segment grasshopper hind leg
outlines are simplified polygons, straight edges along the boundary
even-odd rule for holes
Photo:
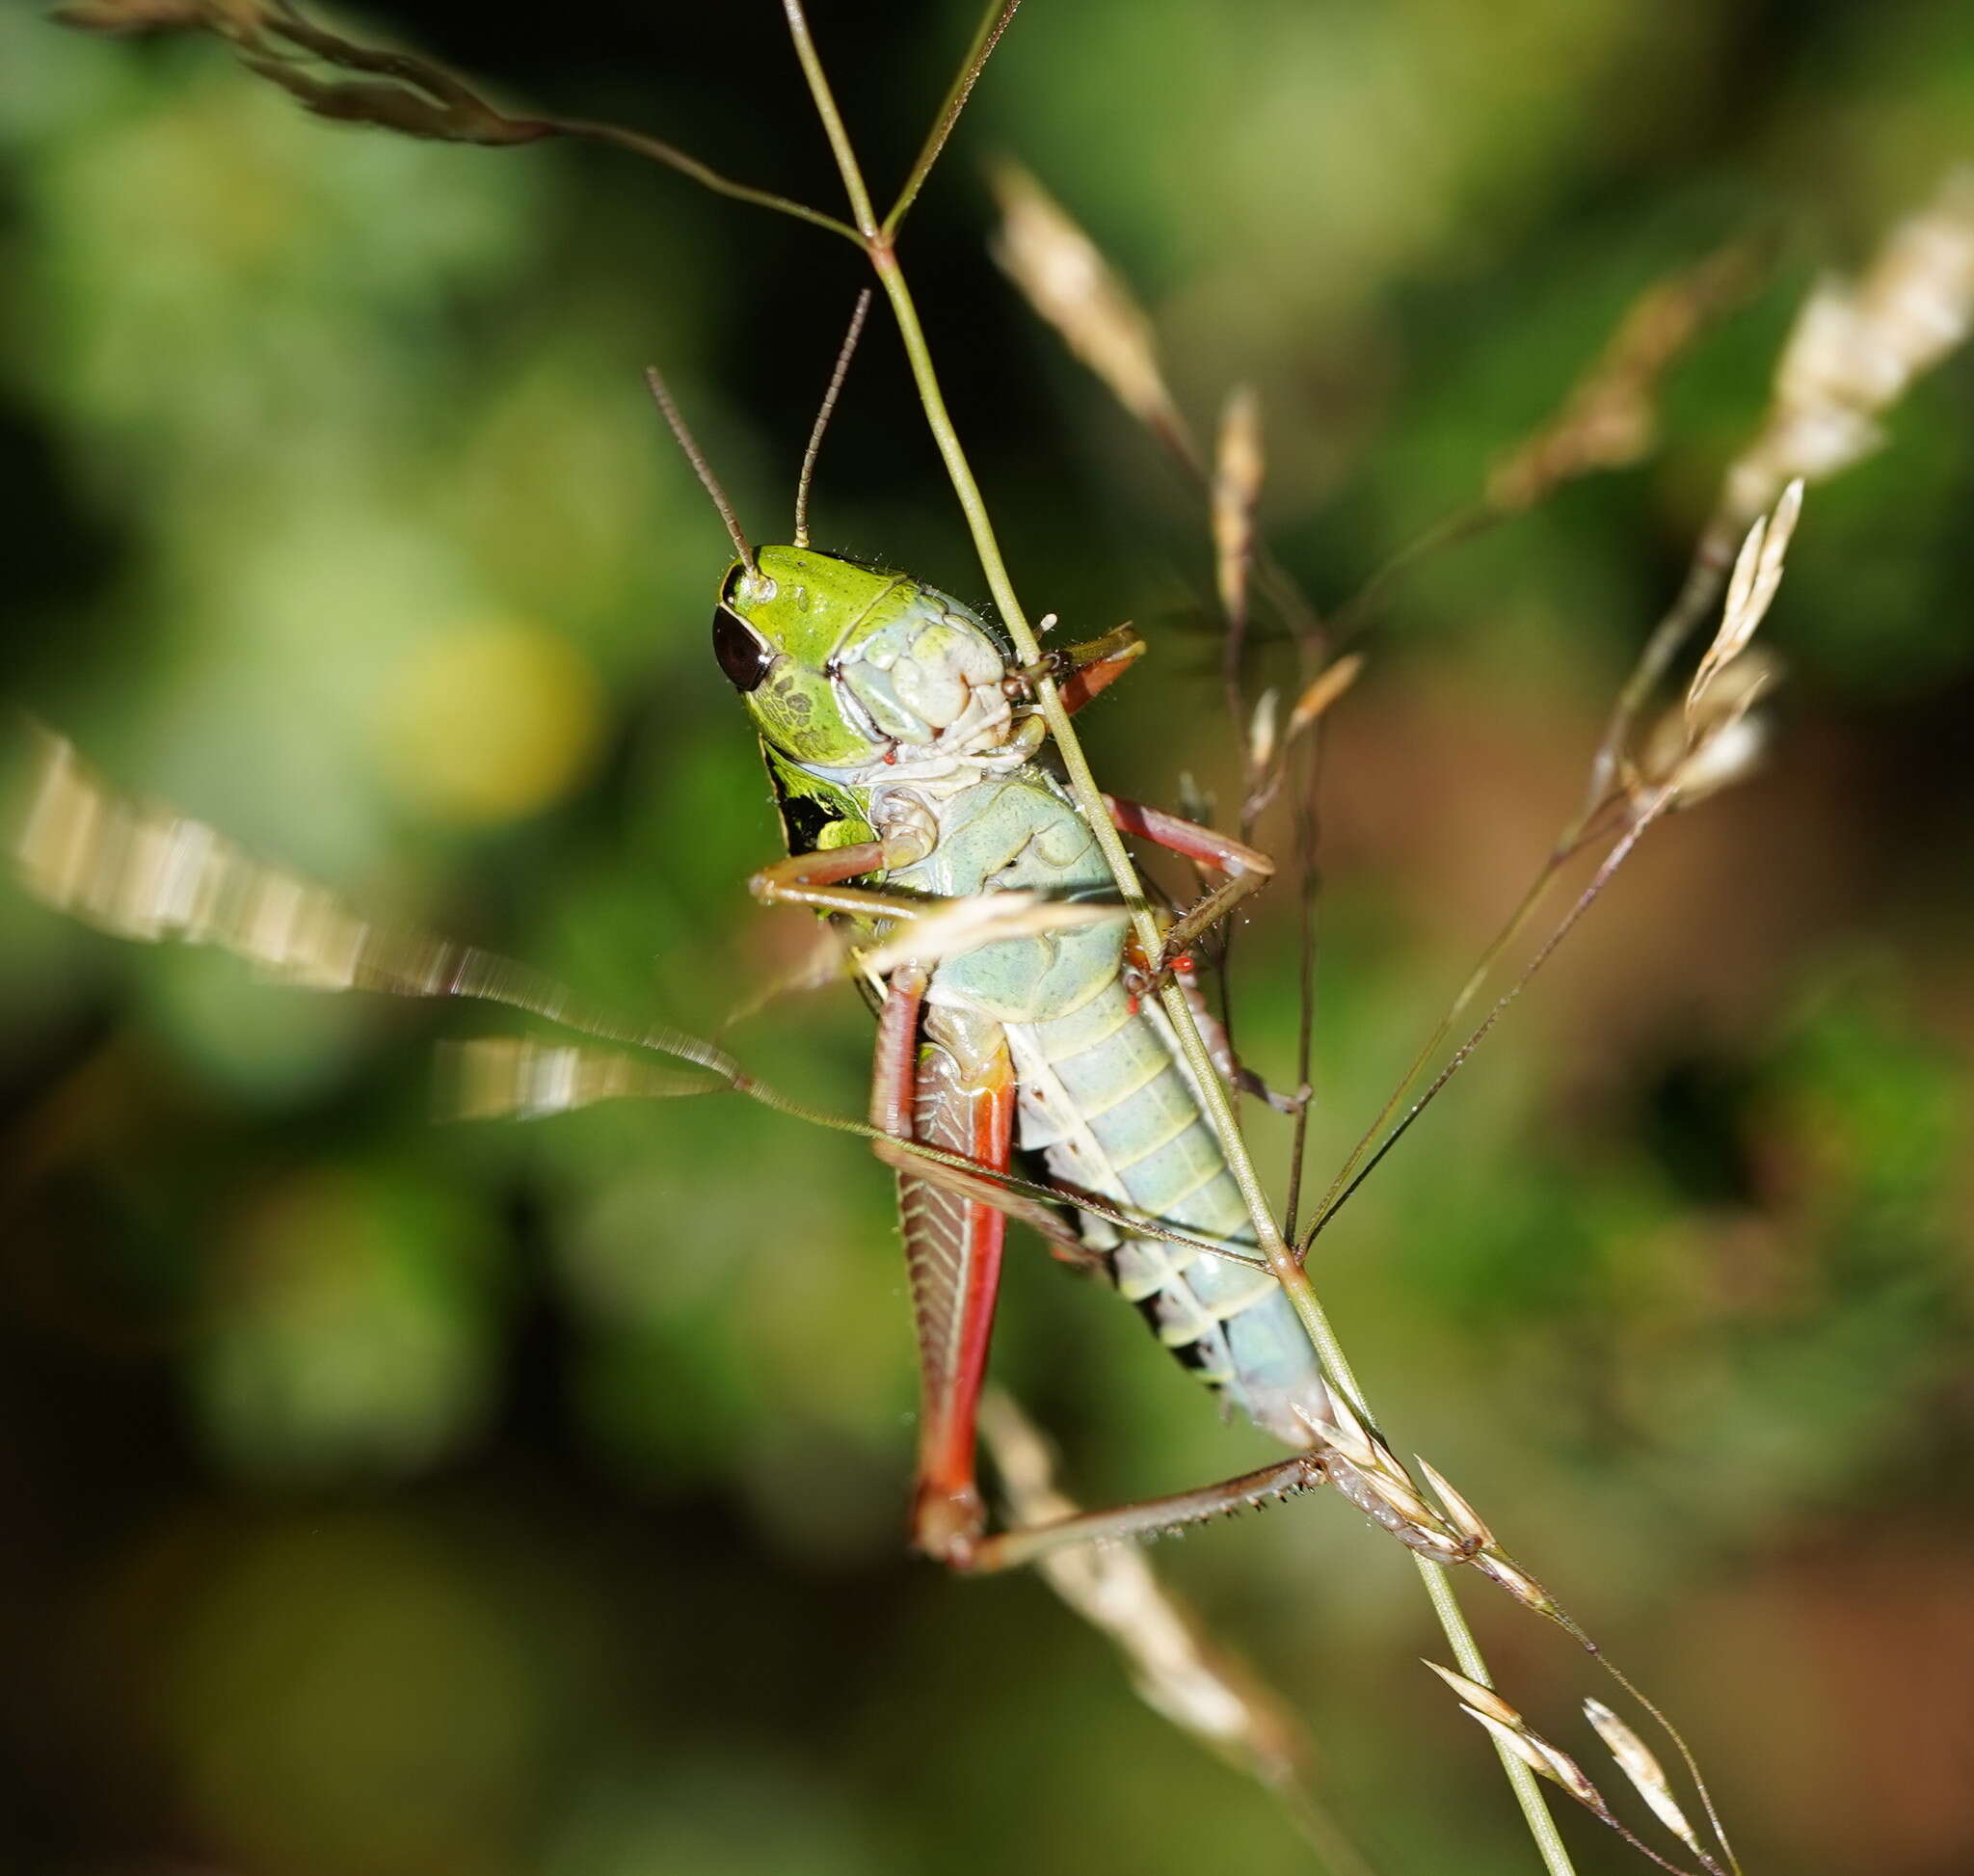
[[[1062,1545],[1149,1537],[1288,1496],[1327,1482],[1324,1461],[1308,1452],[1207,1487],[989,1535],[977,1480],[977,1423],[1008,1213],[1033,1222],[1041,1207],[958,1170],[913,1157],[888,1155],[899,1173],[901,1216],[920,1350],[922,1407],[912,1529],[915,1547],[960,1572],[985,1572],[1015,1568]],[[958,1152],[991,1173],[1006,1172],[1011,1157],[1016,1083],[1006,1044],[997,1025],[925,1005],[926,975],[907,965],[893,973],[880,1017],[871,1099],[872,1122],[892,1137]]]
[[[971,1558],[987,1520],[976,1480],[976,1418],[999,1285],[1007,1209],[982,1195],[993,1189],[924,1161],[894,1162],[921,1380],[921,1413],[912,1529],[916,1547],[959,1568]],[[880,1017],[871,1096],[872,1123],[889,1135],[958,1153],[990,1172],[1005,1172],[1011,1158],[1015,1091],[1012,1063],[998,1025],[965,1021],[924,1006],[926,974],[909,964],[892,973]]]

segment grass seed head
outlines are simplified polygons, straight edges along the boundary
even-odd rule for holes
[[[1747,531],[1731,573],[1720,626],[1690,684],[1685,705],[1688,720],[1697,727],[1706,694],[1720,673],[1741,657],[1768,611],[1781,579],[1786,551],[1800,516],[1804,483],[1800,476],[1787,483],[1771,515],[1756,519]]]
[[[1768,743],[1768,729],[1762,718],[1742,715],[1712,730],[1689,750],[1686,721],[1676,712],[1664,719],[1648,744],[1643,773],[1655,786],[1670,790],[1677,796],[1677,807],[1688,808],[1747,778],[1759,766]],[[1672,760],[1654,775],[1653,751],[1671,747]]]
[[[1520,1730],[1524,1723],[1521,1713],[1502,1698],[1494,1689],[1464,1675],[1427,1659],[1422,1662],[1445,1683],[1469,1709],[1491,1715],[1502,1724]]]
[[[1046,322],[1054,327],[1072,351],[1133,415],[1162,435],[1184,435],[1184,424],[1162,377],[1150,320],[1094,243],[1027,171],[1008,163],[998,167],[992,178],[1002,219],[993,244],[995,258]]]
[[[347,40],[312,22],[282,0],[73,0],[54,14],[65,25],[103,34],[207,31],[231,43],[243,67],[284,90],[312,114],[332,121],[366,123],[421,139],[491,146],[531,143],[555,133],[546,121],[507,117],[444,67],[410,53],[383,50]]]
[[[1045,1553],[1035,1567],[1064,1602],[1109,1639],[1125,1658],[1137,1695],[1164,1718],[1267,1782],[1291,1773],[1309,1755],[1297,1724],[1241,1662],[1212,1644],[1178,1598],[1162,1585],[1142,1548],[1116,1543],[1082,1545]],[[1011,1398],[996,1388],[982,1397],[980,1423],[1011,1511],[1020,1523],[1047,1523],[1076,1514],[1079,1508],[1054,1483],[1053,1458],[1045,1440]]]
[[[1441,1503],[1448,1521],[1460,1536],[1481,1550],[1494,1548],[1495,1540],[1491,1530],[1467,1502],[1430,1463],[1415,1455],[1416,1462]]]
[[[1277,723],[1279,709],[1279,692],[1271,686],[1264,690],[1257,702],[1250,724],[1247,754],[1251,774],[1266,774],[1271,764],[1277,750]]]
[[[459,1120],[527,1119],[573,1112],[608,1100],[690,1095],[707,1091],[720,1084],[650,1064],[623,1052],[577,1044],[549,1044],[527,1038],[491,1036],[440,1045],[440,1117]]]
[[[1463,1702],[1461,1710],[1485,1728],[1502,1746],[1536,1773],[1562,1787],[1586,1807],[1603,1818],[1612,1815],[1600,1793],[1572,1758],[1527,1728],[1526,1723],[1507,1725],[1485,1712]]]
[[[1285,740],[1292,742],[1320,719],[1355,682],[1363,667],[1363,655],[1351,653],[1324,667],[1299,695],[1291,712]]]
[[[1879,417],[1895,404],[1917,376],[1932,368],[1965,339],[1974,324],[1974,165],[1950,171],[1929,203],[1895,225],[1861,276],[1853,281],[1827,277],[1811,290],[1783,347],[1768,415],[1754,441],[1730,470],[1726,502],[1730,522],[1759,513],[1792,477],[1822,481],[1873,452],[1883,440]]]
[[[1505,1590],[1525,1607],[1555,1621],[1567,1624],[1567,1620],[1561,1605],[1556,1602],[1536,1580],[1505,1555],[1495,1550],[1486,1550],[1471,1559],[1474,1568]]]
[[[1241,385],[1229,393],[1220,421],[1211,499],[1211,520],[1215,557],[1216,586],[1223,614],[1231,626],[1245,620],[1247,609],[1247,587],[1254,550],[1254,516],[1265,473],[1259,405],[1252,389]]]
[[[1321,1391],[1325,1412],[1320,1421],[1299,1407],[1295,1409],[1322,1443],[1333,1447],[1360,1470],[1371,1474],[1382,1470],[1382,1454],[1364,1428],[1355,1411],[1342,1391],[1324,1380]]]
[[[1617,1763],[1662,1824],[1698,1855],[1705,1858],[1705,1851],[1673,1796],[1670,1784],[1659,1761],[1631,1728],[1597,1699],[1586,1699],[1585,1713]]]
[[[1800,516],[1804,483],[1800,476],[1786,485],[1772,515],[1757,518],[1747,530],[1731,571],[1717,634],[1698,663],[1680,707],[1665,715],[1644,739],[1634,778],[1634,806],[1647,793],[1663,804],[1668,795],[1687,807],[1744,778],[1757,764],[1767,737],[1747,713],[1780,678],[1780,663],[1750,645],[1779,587],[1788,548]]]
[[[1409,1523],[1417,1533],[1432,1541],[1435,1546],[1451,1544],[1457,1549],[1457,1543],[1439,1515],[1427,1504],[1405,1475],[1381,1467],[1366,1473],[1367,1481],[1377,1496]]]
[[[1620,469],[1641,459],[1653,446],[1658,427],[1657,396],[1665,373],[1715,320],[1747,298],[1763,273],[1761,257],[1749,244],[1737,241],[1698,263],[1652,284],[1631,304],[1612,336],[1552,417],[1497,461],[1488,475],[1484,499],[1498,513],[1515,513],[1536,504],[1563,483],[1595,471]]]
[[[997,942],[1097,924],[1118,916],[1114,907],[1052,899],[1023,890],[971,895],[943,904],[923,917],[900,922],[884,944],[859,960],[864,971],[881,976],[906,961],[926,965]]]

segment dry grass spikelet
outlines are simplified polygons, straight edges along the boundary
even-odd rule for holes
[[[1762,271],[1758,255],[1748,243],[1736,241],[1695,265],[1652,284],[1630,307],[1615,331],[1551,419],[1498,460],[1488,475],[1486,504],[1498,513],[1517,513],[1541,501],[1561,484],[1596,471],[1623,468],[1641,459],[1654,443],[1658,428],[1657,392],[1667,371],[1715,320],[1747,298]]]
[[[1302,691],[1292,710],[1285,739],[1292,742],[1320,719],[1355,682],[1363,669],[1364,658],[1361,654],[1351,653],[1340,657],[1320,671]]]
[[[1035,1566],[1062,1600],[1108,1638],[1127,1660],[1135,1691],[1162,1717],[1270,1782],[1295,1772],[1307,1755],[1299,1729],[1273,1696],[1236,1658],[1209,1643],[1175,1596],[1162,1586],[1142,1549],[1129,1544],[1084,1544],[1046,1553]],[[1056,1487],[1048,1445],[1010,1397],[992,1389],[981,1400],[980,1422],[1011,1510],[1019,1523],[1043,1524],[1077,1514],[1079,1506]]]
[[[1672,797],[1678,806],[1690,806],[1747,775],[1758,760],[1765,742],[1763,728],[1748,713],[1780,678],[1778,661],[1749,646],[1779,586],[1787,549],[1800,515],[1804,484],[1800,477],[1786,487],[1774,512],[1751,524],[1733,568],[1717,633],[1697,665],[1682,703],[1661,720],[1644,742],[1636,778],[1638,791]]]
[[[1594,1785],[1574,1759],[1534,1730],[1520,1713],[1490,1687],[1429,1660],[1424,1663],[1457,1696],[1463,1712],[1481,1725],[1507,1750],[1539,1775],[1555,1782],[1601,1816],[1610,1816],[1609,1809]]]
[[[1974,165],[1951,170],[1928,204],[1896,224],[1862,275],[1854,281],[1831,275],[1819,282],[1800,311],[1778,363],[1772,401],[1759,433],[1731,469],[1727,489],[1728,524],[1735,526],[1770,505],[1790,479],[1822,480],[1876,450],[1884,439],[1878,418],[1901,397],[1914,379],[1942,361],[1974,329]]]
[[[1211,498],[1211,514],[1217,590],[1223,614],[1230,623],[1244,620],[1247,608],[1247,582],[1255,547],[1254,518],[1265,471],[1259,403],[1250,387],[1239,386],[1227,395],[1218,435]]]
[[[1043,318],[1060,334],[1071,350],[1134,415],[1167,440],[1184,439],[1186,427],[1162,376],[1150,319],[1094,243],[1026,170],[1005,163],[994,171],[993,183],[1002,218],[993,242],[994,257]]]
[[[1584,1703],[1586,1714],[1617,1763],[1662,1824],[1703,1859],[1707,1853],[1675,1799],[1663,1767],[1633,1729],[1599,1701],[1587,1698]]]

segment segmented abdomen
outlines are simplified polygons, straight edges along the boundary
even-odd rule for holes
[[[1113,974],[1076,1008],[1046,1021],[1008,1028],[1021,1093],[1022,1145],[1041,1151],[1056,1179],[1190,1233],[1244,1246],[1254,1244],[1251,1221],[1186,1065],[1157,1006],[1135,1004]],[[1286,1297],[1265,1270],[1183,1245],[1127,1234],[1100,1219],[1084,1215],[1085,1241],[1107,1251],[1119,1290],[1145,1310],[1162,1342],[1259,1424],[1295,1445],[1308,1441],[1292,1405],[1319,1401],[1316,1358]]]

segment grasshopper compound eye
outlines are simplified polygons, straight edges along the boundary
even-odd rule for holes
[[[761,683],[773,660],[773,652],[757,633],[723,605],[719,605],[713,615],[712,631],[714,652],[722,672],[739,692],[750,692]]]

